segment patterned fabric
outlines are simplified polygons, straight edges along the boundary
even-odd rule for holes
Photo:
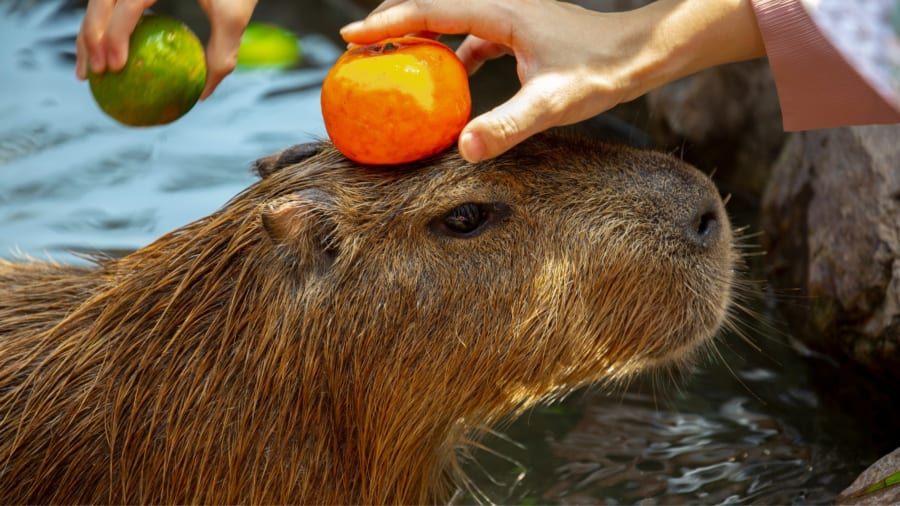
[[[823,34],[864,79],[885,99],[896,104],[900,98],[900,0],[802,0],[803,5]]]

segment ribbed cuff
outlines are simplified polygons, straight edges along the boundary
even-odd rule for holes
[[[868,124],[900,123],[900,111],[875,91],[822,34],[799,0],[752,0],[753,5],[775,81],[783,118],[784,130],[791,131]]]

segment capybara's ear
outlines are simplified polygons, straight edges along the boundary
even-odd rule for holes
[[[334,218],[336,207],[332,196],[320,189],[308,189],[278,198],[263,205],[261,211],[261,222],[263,228],[278,250],[287,256],[301,267],[325,270],[331,266],[339,251]]]
[[[311,143],[298,144],[285,149],[278,153],[260,159],[254,162],[252,169],[260,178],[266,178],[271,174],[285,167],[299,163],[315,155],[321,151],[323,145],[319,142],[309,142]]]

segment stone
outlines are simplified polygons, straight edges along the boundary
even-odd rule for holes
[[[900,504],[900,485],[889,486],[867,494],[862,494],[866,489],[892,475],[900,470],[900,447],[891,453],[881,458],[860,474],[858,478],[840,494],[835,504],[875,505]]]
[[[798,133],[792,136],[774,167],[762,201],[763,244],[768,253],[767,275],[783,296],[781,300],[785,315],[798,337],[814,348],[837,352],[857,362],[881,377],[900,381],[900,277],[900,125],[839,128]]]

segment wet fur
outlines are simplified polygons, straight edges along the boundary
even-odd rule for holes
[[[730,297],[733,255],[725,213],[721,240],[707,249],[688,245],[671,222],[685,219],[683,208],[698,199],[719,198],[706,177],[665,155],[543,136],[494,161],[470,166],[451,153],[403,168],[367,168],[354,165],[325,144],[296,147],[256,163],[262,178],[216,213],[170,233],[129,256],[84,268],[34,262],[0,263],[0,503],[258,503],[375,504],[444,502],[460,479],[455,451],[484,428],[543,399],[596,381],[621,378],[660,363],[686,360],[720,325]],[[508,207],[474,237],[459,238],[441,234],[440,217],[463,202],[502,203]]]

